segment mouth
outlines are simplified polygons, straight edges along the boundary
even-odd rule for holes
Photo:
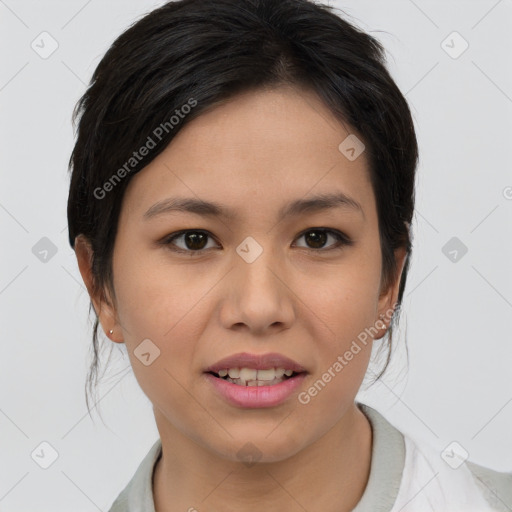
[[[298,372],[290,369],[278,368],[259,369],[243,368],[229,368],[216,371],[208,371],[207,373],[217,378],[238,386],[247,387],[275,386],[285,381],[297,378],[299,376],[304,375],[308,372],[302,371]]]
[[[271,353],[259,354],[243,352],[223,358],[204,370],[204,374],[216,395],[236,407],[246,409],[275,407],[285,403],[304,385],[304,381],[309,372],[300,364],[287,356],[277,353]]]

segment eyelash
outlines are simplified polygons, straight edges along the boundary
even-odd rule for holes
[[[309,228],[299,234],[297,238],[300,238],[310,232],[320,232],[330,234],[336,239],[336,243],[326,249],[321,248],[317,249],[305,247],[300,247],[314,253],[324,252],[328,252],[342,249],[346,246],[352,246],[354,242],[340,231],[328,228],[314,228]],[[197,229],[187,229],[172,234],[164,238],[160,243],[174,252],[185,254],[192,256],[206,252],[209,249],[200,249],[196,250],[176,248],[176,246],[173,247],[173,241],[188,233],[201,233],[206,235],[215,240],[215,239],[208,231]]]

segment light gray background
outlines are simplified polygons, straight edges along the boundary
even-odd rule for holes
[[[510,159],[512,124],[512,79],[510,49],[512,45],[512,0],[434,1],[355,1],[331,2],[355,18],[350,19],[382,41],[389,54],[389,69],[411,105],[420,146],[413,256],[405,298],[400,343],[408,342],[410,357],[409,372],[405,368],[404,350],[400,348],[384,380],[357,397],[380,411],[403,432],[443,449],[455,440],[469,452],[469,459],[498,470],[512,470],[512,384],[511,380],[512,254],[512,177]],[[144,0],[84,0],[52,1],[0,0],[0,145],[0,219],[2,230],[0,293],[2,356],[0,360],[0,511],[106,511],[158,436],[149,402],[136,383],[123,347],[115,349],[116,358],[100,390],[100,404],[108,429],[95,414],[93,423],[86,412],[83,390],[89,360],[90,328],[87,317],[88,299],[67,236],[66,202],[69,184],[67,166],[73,142],[70,114],[99,60],[116,37],[135,20],[163,2]],[[46,440],[60,455],[48,469],[42,469],[30,456]],[[59,43],[56,51],[45,60],[30,47],[45,30]],[[459,58],[452,58],[441,43],[455,30],[470,44]],[[467,245],[468,253],[454,263],[441,250],[453,236]],[[42,263],[31,250],[45,236],[56,246],[57,254]],[[447,40],[453,51],[460,49],[461,40]]]

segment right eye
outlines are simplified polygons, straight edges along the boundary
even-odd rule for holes
[[[205,248],[212,248],[210,247],[206,247],[207,238],[212,238],[209,232],[201,230],[183,230],[172,234],[165,238],[161,243],[168,247],[171,250],[180,253],[186,253],[192,256],[195,254],[203,252]],[[181,246],[175,243],[175,241],[180,241],[182,245]]]

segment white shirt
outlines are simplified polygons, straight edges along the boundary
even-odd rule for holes
[[[512,511],[512,474],[501,473],[504,486],[508,486],[508,492],[504,487],[501,495],[495,495],[493,491],[497,488],[494,482],[498,477],[499,473],[477,465],[470,466],[466,463],[462,463],[459,467],[453,468],[442,459],[440,453],[427,445],[419,445],[408,437],[404,435],[406,455],[403,474],[397,498],[390,512],[435,512],[439,511],[448,512],[471,512]]]
[[[512,512],[512,472],[498,472],[467,461],[457,464],[448,465],[437,450],[424,442],[415,440],[401,432],[384,418],[378,411],[362,403],[355,402],[371,423],[373,435],[372,444],[372,456],[369,479],[362,497],[352,512]],[[153,468],[161,455],[161,440],[158,439],[140,464],[132,478],[111,506],[109,512],[155,512],[152,487]]]

